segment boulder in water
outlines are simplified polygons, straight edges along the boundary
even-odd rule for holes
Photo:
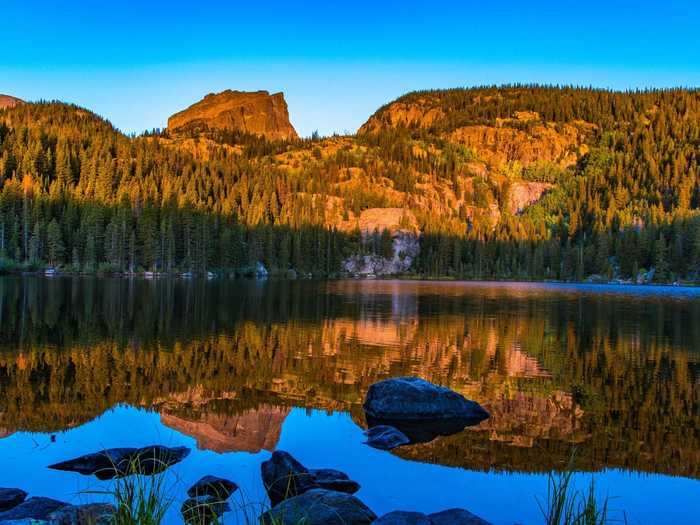
[[[110,504],[100,503],[91,503],[93,504],[75,505],[67,505],[58,509],[49,515],[49,523],[52,525],[110,525],[113,523],[116,510],[114,506]]]
[[[427,515],[419,512],[395,511],[384,515],[373,522],[373,525],[491,525],[490,523],[463,509],[451,509]]]
[[[491,525],[490,523],[466,510],[457,508],[447,510],[435,513],[429,515],[432,525]]]
[[[303,494],[287,499],[277,505],[260,517],[260,524],[265,525],[297,525],[301,523],[305,525],[369,525],[376,519],[376,515],[356,497],[346,493],[321,489],[311,489]]]
[[[309,469],[309,473],[313,476],[314,480],[319,486],[319,488],[352,494],[356,493],[360,488],[359,483],[350,479],[348,475],[343,472],[333,469]]]
[[[369,389],[363,406],[367,416],[377,420],[415,421],[447,419],[463,419],[476,424],[489,417],[488,412],[476,402],[468,400],[460,394],[445,387],[436,385],[416,377],[402,377],[389,379],[373,384]]]
[[[187,494],[193,498],[201,496],[210,496],[224,500],[229,498],[238,488],[238,485],[232,481],[214,476],[208,475],[203,477],[188,489]]]
[[[15,488],[0,488],[0,512],[8,510],[15,507],[20,504],[26,499],[27,493],[21,489]]]
[[[181,461],[189,454],[190,450],[186,447],[177,447],[171,448],[159,445],[155,445],[139,448],[116,448],[103,450],[99,452],[86,455],[49,466],[50,469],[75,472],[85,475],[95,475],[100,481],[135,474],[151,475],[156,474]]]
[[[0,523],[5,521],[29,519],[48,521],[50,514],[69,504],[53,499],[42,497],[31,497],[11,509],[0,513]]]
[[[232,510],[227,502],[218,497],[206,495],[186,499],[181,508],[181,512],[184,522],[189,525],[206,525],[219,523],[219,518],[226,512]]]
[[[375,525],[433,525],[427,515],[418,512],[400,511],[394,511],[380,517],[372,523]]]
[[[270,459],[261,464],[262,481],[273,507],[286,499],[302,494],[307,491],[319,487],[314,477],[304,466],[288,453],[284,451],[274,451]]]

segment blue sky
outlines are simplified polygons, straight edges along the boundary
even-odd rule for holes
[[[110,119],[119,129],[129,132],[164,126],[168,116],[209,93],[226,89],[283,91],[288,101],[292,122],[301,134],[353,131],[378,107],[409,90],[513,82],[530,82],[589,85],[619,89],[649,87],[700,86],[700,3],[694,0],[580,1],[435,1],[267,2],[148,1],[96,2],[77,0],[72,2],[3,0],[0,13],[0,92],[29,100],[59,99],[83,105]]]

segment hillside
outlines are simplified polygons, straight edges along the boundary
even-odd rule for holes
[[[81,108],[60,104],[29,104],[0,111],[0,159],[2,227],[0,246],[7,265],[57,264],[66,269],[117,271],[144,269],[160,271],[248,270],[261,261],[270,271],[320,275],[401,273],[465,278],[556,279],[611,278],[667,281],[700,278],[700,167],[700,93],[688,89],[624,93],[601,90],[527,86],[506,86],[409,93],[377,110],[354,136],[301,140],[292,132],[276,136],[235,120],[242,112],[219,110],[241,94],[231,91],[209,97],[171,118],[166,131],[130,139],[114,130],[109,123]],[[278,95],[256,92],[265,105]]]

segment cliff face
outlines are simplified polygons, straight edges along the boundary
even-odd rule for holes
[[[0,109],[11,108],[25,103],[24,101],[18,98],[12,96],[0,94]]]
[[[297,134],[290,122],[287,105],[283,93],[270,94],[266,91],[246,92],[228,90],[217,94],[208,94],[202,100],[168,118],[168,130],[175,135],[189,133],[197,134],[213,130],[231,130],[258,135],[271,140],[285,140],[297,138]]]

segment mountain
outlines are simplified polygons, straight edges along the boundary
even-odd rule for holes
[[[271,140],[287,140],[299,138],[290,122],[287,105],[282,92],[270,95],[267,91],[245,92],[228,90],[217,94],[208,94],[203,99],[184,110],[172,115],[168,120],[168,130],[174,135],[195,135],[218,130],[234,131],[261,136]]]
[[[26,103],[24,101],[18,98],[12,96],[0,94],[0,110],[7,108],[12,108],[18,105]]]
[[[0,250],[10,268],[27,269],[49,263],[82,271],[208,271],[250,273],[261,263],[272,273],[296,275],[405,274],[428,277],[584,280],[700,281],[700,92],[691,88],[629,92],[546,86],[496,86],[408,93],[377,110],[355,135],[277,141],[295,136],[282,95],[230,92],[210,96],[170,119],[167,131],[128,138],[89,110],[59,103],[22,104],[0,114],[0,223],[4,228]]]

